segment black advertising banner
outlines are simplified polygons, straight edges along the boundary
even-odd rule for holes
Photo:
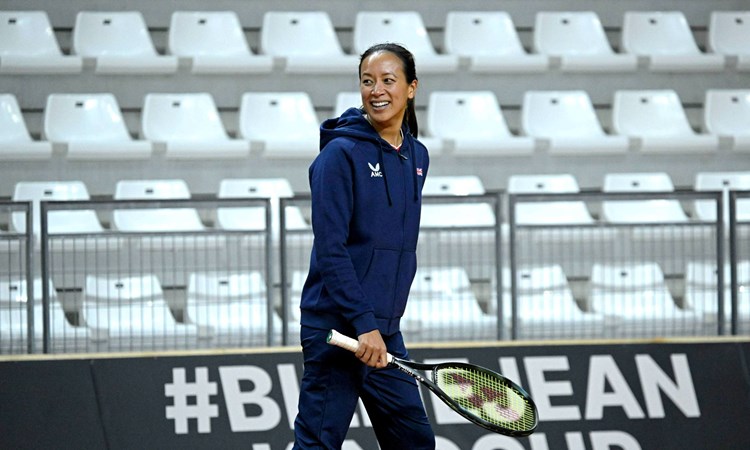
[[[439,450],[531,450],[750,449],[750,345],[749,341],[696,343],[640,343],[601,345],[537,345],[412,349],[412,358],[426,361],[461,360],[489,367],[519,382],[532,394],[540,412],[540,426],[532,436],[520,439],[494,434],[466,422],[425,390],[425,404],[434,427]],[[257,450],[286,450],[291,448],[302,357],[298,352],[188,355],[53,361],[0,362],[0,447],[8,448],[25,441],[24,448],[50,448],[42,443],[59,442],[75,429],[86,430],[88,442],[78,435],[75,448],[239,448]],[[352,422],[344,450],[374,450],[378,448],[367,416],[361,407]],[[45,439],[29,439],[32,433],[46,434]]]

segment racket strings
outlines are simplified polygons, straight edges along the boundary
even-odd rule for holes
[[[506,380],[491,373],[464,367],[458,367],[444,366],[437,369],[434,374],[434,379],[440,388],[455,402],[469,414],[481,419],[496,426],[515,431],[528,431],[534,429],[536,425],[536,416],[534,408],[522,393]]]

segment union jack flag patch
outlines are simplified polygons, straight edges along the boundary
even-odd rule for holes
[[[416,168],[416,172],[417,176],[423,176],[423,169],[421,168]]]

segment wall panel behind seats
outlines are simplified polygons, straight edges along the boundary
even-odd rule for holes
[[[0,382],[0,447],[8,449],[15,448],[59,448],[102,449],[107,447],[99,411],[89,360],[31,361],[4,362]]]

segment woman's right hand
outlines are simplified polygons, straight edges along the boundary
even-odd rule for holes
[[[387,366],[387,348],[378,329],[358,335],[359,346],[355,356],[368,366],[375,368],[383,368]]]

